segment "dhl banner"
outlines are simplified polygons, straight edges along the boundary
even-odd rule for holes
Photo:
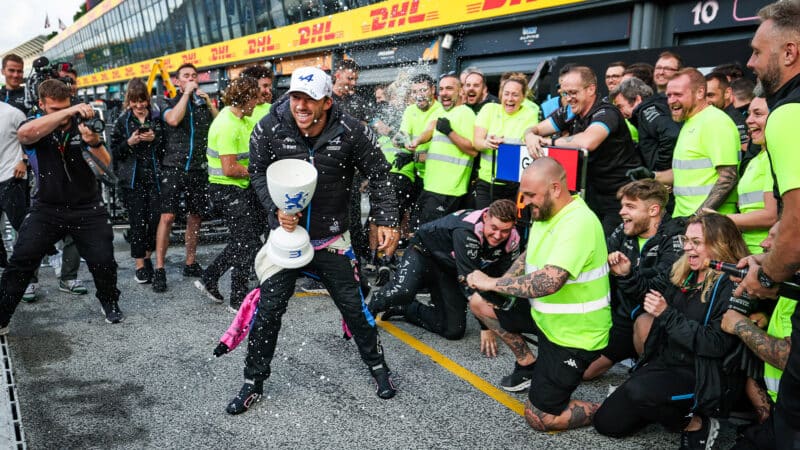
[[[273,57],[327,47],[428,29],[522,13],[570,4],[580,3],[587,0],[465,0],[457,2],[450,0],[392,0],[292,25],[262,32],[223,42],[165,56],[161,58],[166,69],[171,72],[184,63],[191,63],[200,68],[220,66],[250,60]],[[149,76],[154,59],[80,77],[77,84],[81,87],[125,81],[131,78]],[[105,0],[98,8],[111,4],[119,4],[118,0]]]

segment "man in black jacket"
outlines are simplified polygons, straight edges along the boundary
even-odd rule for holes
[[[377,384],[377,396],[386,399],[392,398],[396,391],[391,379],[391,373],[385,363],[374,320],[367,310],[360,288],[357,267],[350,242],[348,216],[349,189],[356,169],[369,179],[373,217],[378,227],[379,249],[386,248],[399,238],[397,201],[389,181],[389,167],[369,127],[342,111],[332,100],[330,76],[318,68],[304,67],[293,71],[288,97],[274,104],[271,113],[260,121],[251,135],[249,171],[252,185],[266,210],[271,230],[280,226],[291,232],[301,223],[307,230],[316,251],[308,268],[316,271],[338,308]],[[263,248],[256,260],[256,271],[261,282],[261,299],[250,333],[244,372],[245,382],[239,393],[228,405],[227,412],[234,415],[244,412],[263,394],[263,381],[269,377],[282,316],[294,291],[295,281],[302,269],[281,269],[271,262]],[[298,215],[287,215],[275,205],[270,197],[265,174],[271,163],[284,159],[298,159],[308,161],[317,168],[318,176],[315,193],[308,207]]]
[[[407,321],[452,340],[462,339],[466,328],[466,308],[468,300],[474,296],[483,297],[498,306],[503,306],[510,298],[493,292],[478,293],[463,283],[467,275],[475,270],[481,270],[493,276],[502,276],[519,255],[519,236],[514,228],[517,214],[516,204],[509,200],[496,200],[487,209],[459,211],[423,225],[414,236],[399,265],[393,281],[373,295],[369,308],[373,316],[384,310],[383,320],[394,314],[403,314]],[[415,300],[416,291],[424,285],[430,288],[432,301],[430,307]],[[486,328],[487,335],[492,333]]]
[[[573,66],[561,76],[561,94],[575,116],[571,119],[566,109],[562,108],[526,132],[525,141],[531,156],[537,158],[543,156],[542,146],[564,146],[586,148],[589,152],[586,185],[586,202],[601,221],[605,235],[609,236],[619,224],[618,205],[615,195],[618,189],[629,181],[628,171],[642,165],[641,159],[635,148],[629,131],[620,112],[612,105],[602,100],[598,95],[596,74],[589,68],[584,66]],[[549,137],[567,130],[570,135],[553,139]]]
[[[672,155],[681,127],[680,123],[673,121],[666,98],[663,94],[654,94],[651,88],[643,81],[637,78],[631,78],[623,81],[610,93],[609,98],[619,109],[623,116],[631,122],[637,129],[639,136],[638,148],[643,159],[643,165],[632,172],[632,176],[639,178],[653,178],[664,183],[670,182],[664,172],[672,169]]]
[[[620,216],[624,222],[607,238],[608,260],[612,276],[612,327],[610,331],[608,345],[584,373],[584,379],[592,379],[606,372],[613,364],[628,358],[638,358],[651,323],[638,318],[642,312],[642,298],[634,298],[623,293],[617,285],[620,280],[626,283],[646,286],[645,292],[669,283],[669,277],[672,265],[682,255],[682,248],[677,237],[683,233],[685,228],[681,220],[672,220],[665,209],[668,195],[666,187],[652,178],[632,182],[622,187],[617,195],[621,203]]]

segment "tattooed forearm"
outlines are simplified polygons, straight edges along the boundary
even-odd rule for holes
[[[526,252],[522,252],[522,253],[512,264],[503,276],[506,277],[516,277],[524,274],[525,264]]]
[[[535,362],[535,358],[523,337],[519,334],[509,332],[503,329],[499,323],[498,319],[482,315],[477,318],[487,326],[487,328],[495,333],[512,351],[518,362],[527,365]]]
[[[716,210],[724,203],[737,184],[738,176],[735,166],[719,166],[717,170],[719,177],[705,200],[699,209],[708,208]]]
[[[600,405],[578,400],[571,400],[566,408],[561,414],[557,416],[544,412],[533,406],[529,399],[525,401],[525,418],[527,423],[534,429],[538,431],[550,431],[571,429],[578,428],[590,425],[593,417]]]
[[[568,272],[556,266],[548,265],[542,269],[520,277],[504,277],[497,280],[495,291],[505,294],[519,297],[530,298],[537,298],[552,294],[560,289],[566,282],[569,276]]]
[[[567,428],[572,429],[587,426],[591,424],[593,416],[597,408],[592,406],[593,405],[583,402],[572,401],[567,410],[569,413]]]
[[[789,338],[775,338],[768,335],[749,320],[740,320],[734,327],[734,333],[760,358],[766,362],[782,370],[785,368],[791,349],[791,344]]]
[[[526,421],[532,428],[538,431],[548,431],[548,426],[546,425],[544,420],[548,414],[541,411],[533,406],[530,402],[531,401],[526,399],[524,412]]]

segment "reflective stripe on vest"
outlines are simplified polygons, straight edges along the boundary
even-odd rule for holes
[[[440,161],[449,163],[454,164],[460,166],[465,166],[472,167],[472,160],[461,159],[456,157],[445,155],[433,153],[427,156],[427,161]]]
[[[756,192],[739,193],[739,204],[740,208],[748,206],[752,204],[764,204],[764,191],[754,191]]]
[[[710,185],[706,186],[674,186],[673,191],[674,195],[679,196],[707,196],[711,191],[714,185]]]
[[[682,160],[673,159],[672,164],[672,168],[682,170],[704,169],[713,168],[713,163],[711,159],[707,158],[700,158],[702,159]]]
[[[220,155],[219,152],[210,148],[207,148],[206,153],[206,155],[211,157],[213,158],[220,159]],[[236,154],[236,160],[242,160],[249,159],[249,152],[242,152],[244,153],[240,153]]]
[[[767,390],[770,391],[777,393],[779,390],[780,379],[772,378],[766,376],[766,374],[765,373],[764,379]]]
[[[209,175],[218,176],[225,176],[222,169],[220,168],[213,168],[209,166],[208,169],[208,173]]]
[[[559,304],[543,302],[537,299],[529,299],[530,306],[537,311],[546,314],[584,314],[599,310],[604,308],[610,306],[610,295],[607,295],[600,299],[581,303],[567,304]]]
[[[432,137],[432,142],[440,142],[455,145],[449,137],[444,135],[436,135]]]

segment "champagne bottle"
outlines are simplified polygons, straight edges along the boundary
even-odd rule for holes
[[[778,287],[778,295],[795,300],[800,300],[800,275],[795,272],[790,281],[777,283]],[[725,273],[738,278],[744,278],[748,272],[748,267],[742,268],[738,268],[735,263],[731,263],[715,260],[707,260],[707,267]]]

